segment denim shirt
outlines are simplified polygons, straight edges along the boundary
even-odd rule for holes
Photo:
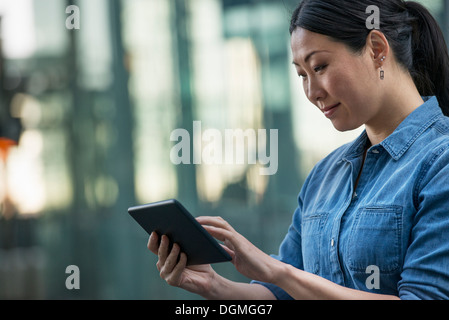
[[[294,214],[291,225],[276,258],[297,268],[320,276],[342,286],[374,293],[395,295],[403,299],[449,299],[449,118],[444,116],[435,97],[431,97],[404,120],[394,132],[382,142],[369,148],[362,168],[363,155],[367,144],[367,135],[364,131],[355,141],[340,147],[316,165],[306,180],[298,197],[299,205]],[[281,289],[271,284],[260,283],[270,289],[278,299],[291,299],[289,295]],[[356,191],[354,185],[361,168],[362,170]]]

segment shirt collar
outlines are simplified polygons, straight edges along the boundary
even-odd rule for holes
[[[399,160],[402,156],[418,138],[426,130],[437,121],[438,118],[443,116],[443,114],[436,97],[426,97],[423,98],[426,102],[411,113],[398,127],[390,136],[380,143],[389,153],[394,160]]]
[[[394,160],[399,160],[402,156],[423,132],[436,122],[438,118],[443,116],[442,110],[440,108],[436,97],[423,97],[425,103],[412,112],[398,127],[394,132],[383,141],[380,144],[390,155]],[[344,156],[346,159],[359,157],[364,152],[368,137],[365,130],[349,147]]]

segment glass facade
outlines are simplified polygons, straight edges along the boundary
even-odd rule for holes
[[[361,130],[340,134],[308,103],[291,62],[288,27],[297,0],[121,0],[0,0],[0,147],[0,299],[195,299],[199,297],[166,285],[155,268],[156,258],[146,248],[148,236],[127,214],[127,207],[170,198],[177,198],[195,215],[218,215],[224,217],[241,233],[267,253],[275,253],[288,228],[302,182],[314,164],[332,150],[357,136]],[[420,1],[430,8],[446,32],[449,0]],[[77,265],[80,272],[80,289],[68,290],[66,267]],[[218,272],[234,280],[247,281],[235,271],[231,263],[213,266]],[[181,129],[188,135],[187,149],[174,149],[184,141],[174,134]],[[275,172],[265,175],[260,170],[268,167],[267,157]],[[277,129],[277,151],[271,140]],[[178,166],[173,159],[184,159]]]

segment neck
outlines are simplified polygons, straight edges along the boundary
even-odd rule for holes
[[[376,145],[380,143],[393,133],[400,124],[416,109],[424,103],[411,78],[407,79],[402,79],[394,85],[393,83],[386,85],[393,89],[390,94],[386,92],[385,97],[382,102],[377,115],[365,124],[368,137],[372,145]],[[402,83],[403,84],[398,87],[398,83]]]

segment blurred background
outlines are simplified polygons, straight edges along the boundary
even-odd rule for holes
[[[194,295],[168,286],[160,278],[155,265],[157,259],[146,248],[148,236],[127,214],[127,207],[172,198],[178,199],[195,215],[220,215],[230,222],[236,229],[267,253],[276,253],[290,223],[302,183],[314,164],[338,146],[353,139],[362,131],[339,133],[304,97],[302,86],[291,63],[288,28],[291,14],[299,0],[0,0],[0,299],[199,299]],[[201,121],[203,129],[279,129],[278,172],[271,176],[259,175],[258,165],[174,165],[170,160],[170,151],[176,142],[169,141],[171,132],[179,127],[191,132],[194,120]],[[422,1],[433,13],[448,33],[449,0]],[[68,265],[77,265],[80,271],[80,290],[68,290],[65,285]],[[247,281],[228,263],[213,266],[219,273],[234,280]],[[79,7],[79,29],[67,29],[66,22],[75,23],[73,11],[65,12],[70,4]]]

